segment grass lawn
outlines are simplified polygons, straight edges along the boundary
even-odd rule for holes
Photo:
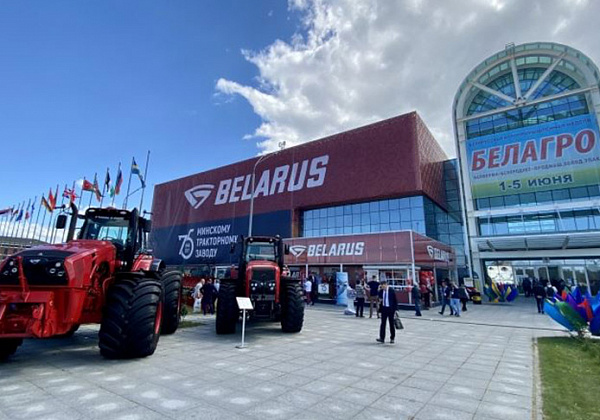
[[[544,418],[550,420],[572,420],[583,419],[587,420],[600,419],[600,408],[598,404],[600,397],[600,340],[582,340],[564,337],[547,337],[538,339],[539,357],[542,385]]]

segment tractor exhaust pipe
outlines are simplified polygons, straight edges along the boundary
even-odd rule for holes
[[[78,217],[78,209],[74,202],[70,202],[71,212],[71,217],[68,230],[66,241],[69,242],[73,240],[76,228]]]

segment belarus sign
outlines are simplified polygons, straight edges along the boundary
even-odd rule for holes
[[[467,152],[471,186],[473,198],[480,198],[591,185],[597,185],[600,180],[600,135],[595,115],[588,114],[500,133],[483,136],[467,141]]]
[[[410,231],[395,232],[312,238],[296,238],[286,239],[285,242],[290,245],[290,255],[286,257],[286,264],[376,264],[380,263],[393,264],[408,264],[412,262],[411,237]],[[413,242],[415,262],[431,266],[453,266],[455,261],[453,248],[427,237],[413,232]]]

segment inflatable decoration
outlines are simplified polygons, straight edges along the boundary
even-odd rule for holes
[[[589,292],[582,293],[580,287],[575,287],[572,291],[568,292],[566,290],[550,299],[546,299],[544,306],[545,313],[558,323],[570,331],[576,331],[581,332],[587,330],[593,335],[600,335],[600,293],[595,296],[591,296]]]
[[[514,300],[518,295],[518,289],[514,283],[508,283],[496,282],[492,281],[491,286],[484,286],[484,292],[489,299],[490,302],[510,302]]]

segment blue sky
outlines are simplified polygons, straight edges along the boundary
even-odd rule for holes
[[[128,169],[132,156],[143,166],[147,149],[152,150],[148,178],[150,185],[247,158],[259,152],[255,140],[241,140],[261,122],[243,99],[217,94],[215,82],[222,77],[253,84],[258,72],[241,54],[242,49],[259,50],[279,38],[288,38],[299,29],[299,21],[284,2],[272,0],[250,1],[210,0],[196,1],[37,1],[21,0],[3,2],[0,11],[0,139],[3,159],[0,181],[0,208],[40,195],[56,184],[70,184],[77,179],[93,177],[96,171],[101,179],[109,166],[113,180],[119,160]],[[151,190],[145,201],[150,205]]]
[[[51,185],[69,183],[98,171],[102,179],[108,165],[113,178],[119,160],[128,168],[132,155],[143,166],[147,149],[152,151],[148,182],[149,186],[275,150],[282,139],[291,146],[416,110],[450,157],[455,155],[451,111],[454,94],[467,74],[484,59],[504,49],[506,44],[549,41],[570,45],[600,64],[600,38],[595,31],[600,2],[588,0],[287,0],[120,0],[22,0],[2,2],[0,9],[0,142],[1,148],[0,209],[47,191]],[[144,202],[150,207],[150,193]]]

